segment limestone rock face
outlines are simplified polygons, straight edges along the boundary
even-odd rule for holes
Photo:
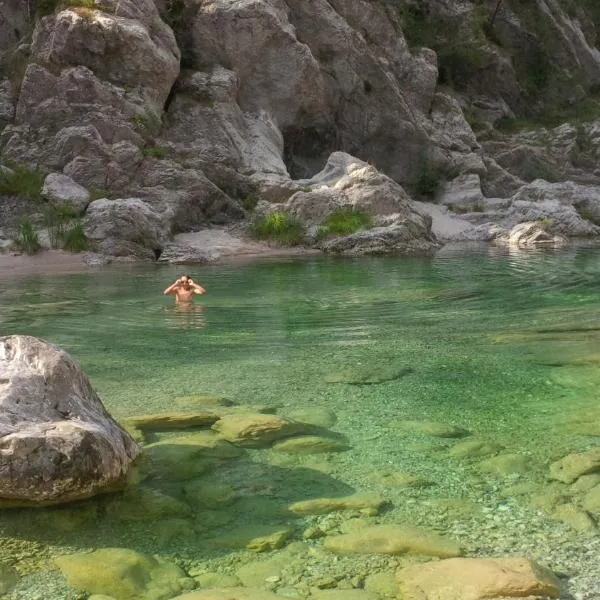
[[[44,505],[61,503],[86,498],[123,484],[132,461],[139,455],[140,449],[130,436],[110,417],[79,366],[64,352],[55,346],[28,336],[8,336],[0,339],[0,499],[10,502]]]
[[[67,9],[37,20],[19,92],[14,123],[6,128],[0,141],[3,153],[17,163],[43,164],[57,171],[63,171],[81,184],[102,189],[123,189],[132,178],[134,163],[141,162],[140,148],[149,134],[159,126],[164,104],[179,71],[179,51],[172,31],[161,19],[152,0],[128,0],[117,2],[109,0],[98,10]]]
[[[318,64],[309,47],[297,39],[296,32],[288,17],[288,7],[280,0],[242,0],[233,4],[224,0],[218,0],[206,5],[200,5],[192,27],[194,53],[206,64],[227,65],[236,73],[239,80],[238,101],[242,110],[256,113],[264,110],[272,115],[280,128],[296,123],[300,111],[317,116],[324,111],[323,81]]]
[[[485,559],[473,558],[453,558],[445,560],[412,566],[398,570],[397,575],[403,600],[490,600],[508,597],[513,598],[547,597],[558,598],[560,594],[559,582],[550,570],[527,559],[519,558]]]

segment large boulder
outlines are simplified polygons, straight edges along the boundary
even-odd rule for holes
[[[508,233],[498,236],[494,241],[499,244],[517,248],[546,247],[562,247],[567,245],[568,241],[564,236],[558,235],[554,235],[548,231],[544,225],[539,222],[525,222],[514,226]]]
[[[78,364],[63,351],[56,346],[29,336],[9,336],[0,338],[0,502],[5,505],[51,505],[87,498],[99,493],[115,489],[124,484],[131,464],[141,451],[137,444],[109,415]]]
[[[366,230],[362,230],[348,236],[335,238],[322,242],[319,247],[326,252],[353,256],[366,255],[396,254],[403,255],[422,255],[429,254],[441,247],[431,229],[431,218],[412,211],[405,219],[401,217],[390,225]]]
[[[401,186],[369,164],[346,153],[334,151],[329,158],[325,167],[311,179],[298,181],[304,189],[294,194],[281,208],[309,225],[319,223],[328,215],[340,208],[346,208],[364,211],[374,216],[403,213],[406,217],[411,211],[409,204],[409,197]]]
[[[84,223],[84,230],[89,239],[99,243],[101,251],[105,254],[119,255],[136,255],[136,249],[144,255],[144,249],[151,259],[154,252],[156,258],[159,254],[169,232],[161,216],[157,213],[147,204],[138,198],[129,198],[117,200],[99,199],[90,204],[86,213]],[[118,248],[126,248],[125,253],[117,252]]]

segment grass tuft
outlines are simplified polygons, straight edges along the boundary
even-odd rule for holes
[[[349,208],[343,208],[335,211],[329,215],[320,225],[317,232],[317,238],[320,239],[332,235],[339,235],[343,236],[350,235],[361,229],[371,229],[373,225],[372,221],[372,217],[368,212]]]
[[[305,235],[305,228],[299,220],[283,212],[273,212],[263,217],[259,217],[253,221],[251,230],[252,236],[257,239],[273,241],[282,245],[292,246],[301,244]]]
[[[17,166],[6,172],[0,172],[0,195],[15,196],[19,196],[37,201],[41,201],[42,197],[41,192],[45,175],[40,169],[33,169],[23,166]]]
[[[15,249],[28,254],[35,254],[41,249],[41,245],[38,234],[30,220],[26,219],[22,219],[16,231],[11,238],[11,240]]]

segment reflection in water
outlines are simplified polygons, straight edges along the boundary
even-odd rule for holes
[[[205,306],[188,302],[182,302],[175,304],[167,310],[167,323],[169,327],[177,329],[202,329],[205,324]]]

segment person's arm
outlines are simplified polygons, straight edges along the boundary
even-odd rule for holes
[[[176,289],[178,288],[180,284],[180,280],[178,278],[176,281],[167,288],[165,289],[163,293],[164,295],[168,295],[176,293]]]
[[[199,285],[193,282],[190,282],[190,284],[195,294],[197,294],[201,295],[206,293],[206,290]]]

